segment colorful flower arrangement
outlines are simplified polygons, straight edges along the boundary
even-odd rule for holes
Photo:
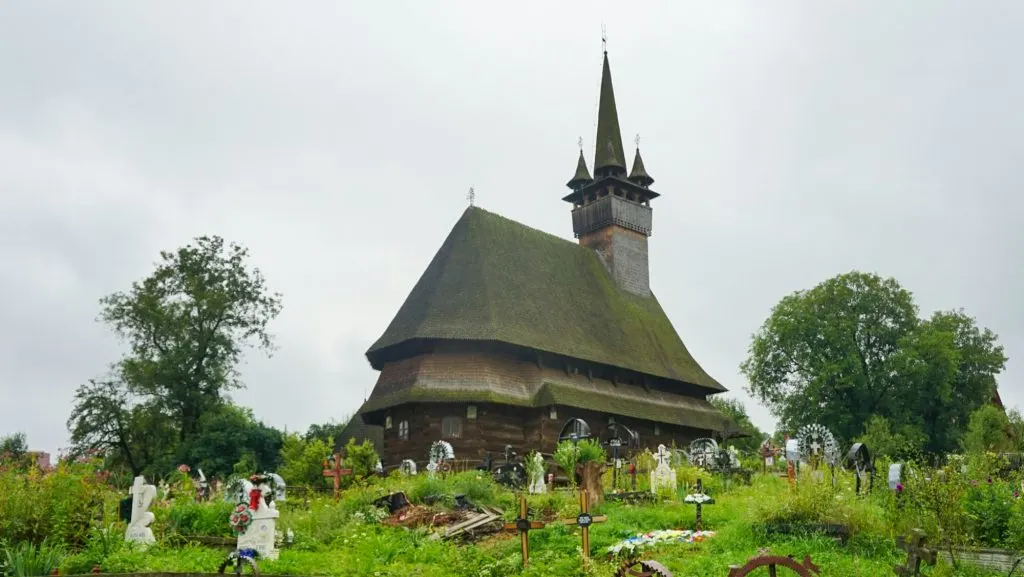
[[[229,521],[233,531],[237,535],[244,533],[253,522],[253,518],[252,511],[247,503],[239,503],[230,516]]]
[[[631,554],[640,548],[669,543],[694,543],[701,542],[715,535],[713,531],[668,530],[667,530],[659,530],[645,533],[640,533],[607,548],[607,552],[613,556],[619,555],[623,550]]]

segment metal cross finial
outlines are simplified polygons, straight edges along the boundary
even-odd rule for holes
[[[474,206],[475,198],[475,192],[474,187],[470,187],[466,198],[469,202],[470,207]]]
[[[582,136],[580,136],[577,143],[580,150],[582,153],[583,145],[583,141]]]
[[[607,41],[606,28],[604,24],[602,22],[602,49],[606,54],[607,52]]]
[[[639,147],[640,137],[639,133],[637,133],[634,141],[637,148]]]

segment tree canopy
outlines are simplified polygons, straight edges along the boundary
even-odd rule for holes
[[[210,433],[221,438],[229,434],[224,427],[241,426],[261,448],[256,449],[255,462],[276,458],[282,440],[270,438],[249,416],[237,415],[228,410],[227,391],[241,387],[237,366],[246,347],[254,347],[271,354],[274,344],[267,325],[281,312],[281,295],[269,292],[261,271],[248,265],[248,249],[215,236],[204,236],[173,252],[162,252],[154,272],[125,291],[102,297],[100,317],[128,344],[127,354],[113,365],[110,378],[90,381],[76,391],[75,406],[68,423],[75,451],[101,450],[137,473],[161,461],[190,458],[211,459],[210,455],[189,454],[214,441],[196,442],[205,424]],[[210,466],[218,471],[226,467],[220,461]]]
[[[753,452],[758,450],[766,435],[751,421],[742,402],[734,398],[716,395],[708,398],[714,407],[727,416],[731,420],[735,430],[743,434],[745,436],[729,439],[728,443],[743,451]]]
[[[974,319],[960,311],[939,311],[923,321],[911,294],[894,279],[854,271],[827,280],[812,288],[783,297],[751,340],[748,357],[740,367],[749,381],[748,393],[771,409],[783,428],[795,431],[799,426],[813,422],[825,423],[840,439],[851,440],[864,434],[871,417],[877,416],[904,438],[923,439],[920,449],[933,454],[956,450],[972,412],[993,398],[997,377],[1007,360],[994,332],[979,328]],[[875,422],[875,433],[883,434],[882,423]]]

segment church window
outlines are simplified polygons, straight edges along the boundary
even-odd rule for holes
[[[467,419],[472,420],[477,419],[477,407],[474,405],[468,405],[467,408]]]
[[[400,440],[408,440],[409,436],[409,424],[407,420],[404,420],[399,423],[398,430],[398,436]]]
[[[654,435],[656,435],[656,436],[661,434],[660,426],[657,424],[655,424],[654,427]]]
[[[552,406],[550,409],[549,414],[549,419],[552,420],[557,420],[558,416],[558,415],[556,407]]]
[[[442,418],[442,438],[462,438],[462,420],[458,417],[451,416]]]
[[[393,424],[392,417],[389,415],[385,417],[385,423],[384,428],[387,429],[391,429]]]

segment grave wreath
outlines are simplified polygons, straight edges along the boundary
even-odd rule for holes
[[[252,523],[252,511],[247,503],[239,503],[231,514],[229,521],[232,529],[235,535],[239,535],[245,532]]]

